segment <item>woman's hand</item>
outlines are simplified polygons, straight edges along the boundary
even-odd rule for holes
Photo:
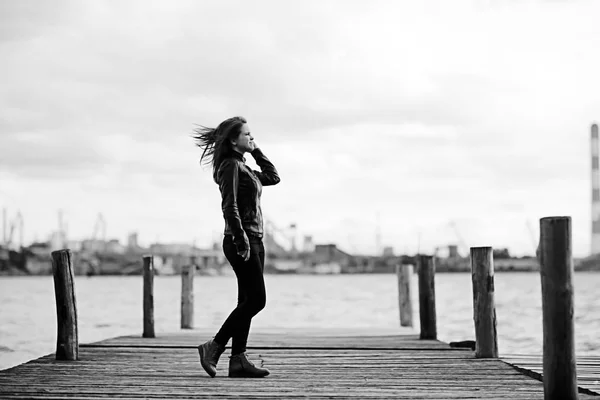
[[[237,253],[240,256],[245,260],[243,261],[248,261],[250,257],[250,250],[249,248],[245,250]]]

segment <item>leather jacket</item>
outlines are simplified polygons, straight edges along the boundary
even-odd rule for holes
[[[225,223],[224,235],[232,235],[238,253],[250,248],[248,236],[263,237],[263,219],[260,201],[263,186],[275,185],[281,181],[276,169],[260,149],[256,148],[250,153],[262,171],[251,170],[245,163],[245,159],[242,154],[234,151],[232,156],[222,161],[217,173],[217,180],[222,198],[222,210]]]

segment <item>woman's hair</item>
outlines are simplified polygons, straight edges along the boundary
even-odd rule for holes
[[[204,150],[200,159],[200,164],[204,159],[206,164],[212,164],[213,174],[213,179],[217,182],[217,174],[219,167],[223,160],[232,154],[233,150],[231,140],[236,139],[240,134],[242,125],[246,123],[246,119],[240,116],[236,116],[228,119],[220,123],[217,128],[208,128],[201,125],[194,129],[194,133],[192,136],[195,140],[197,146]]]

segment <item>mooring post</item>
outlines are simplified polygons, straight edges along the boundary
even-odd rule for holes
[[[153,262],[153,255],[145,255],[143,258],[143,336],[145,338],[155,338],[154,321],[154,313],[153,290],[154,267]]]
[[[541,255],[540,266],[542,297],[543,321],[543,372],[544,394],[545,400],[573,400],[578,398],[574,333],[574,293],[572,280],[573,270],[571,234],[571,217],[547,217],[540,219],[540,235]]]
[[[78,334],[77,311],[74,284],[74,277],[72,259],[72,254],[69,248],[51,252],[57,315],[57,337],[56,352],[55,356],[56,360],[78,360]]]
[[[435,264],[433,256],[427,255],[418,255],[418,271],[419,293],[420,330],[420,339],[437,339],[436,309],[435,304]]]
[[[494,282],[493,251],[492,247],[471,247],[470,250],[473,296],[473,314],[475,329],[476,347],[475,358],[498,358],[497,331],[496,313],[494,299]]]
[[[411,298],[411,278],[413,271],[413,266],[400,263],[396,267],[398,286],[398,292],[400,320],[400,325],[412,327],[413,325],[413,316]]]
[[[182,281],[181,304],[181,329],[193,329],[194,299],[193,286],[195,271],[195,258],[191,256],[190,265],[183,265],[181,273]]]

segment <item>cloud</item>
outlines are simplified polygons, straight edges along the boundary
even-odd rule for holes
[[[103,153],[99,148],[94,137],[90,138],[79,136],[66,136],[51,130],[36,129],[35,133],[25,134],[2,134],[2,156],[0,160],[0,167],[13,175],[25,178],[46,178],[50,179],[68,177],[86,178],[86,174],[102,168],[108,158],[107,154]]]
[[[42,3],[29,0],[17,2],[0,2],[0,41],[5,42],[16,41],[14,42],[27,41],[37,38],[60,27],[63,23],[68,23],[73,16],[71,4],[64,2],[58,1],[51,4],[46,2]]]
[[[264,211],[281,225],[294,221],[322,240],[350,245],[345,231],[373,230],[371,217],[380,210],[382,230],[390,240],[414,242],[415,231],[427,232],[428,246],[453,237],[439,232],[449,219],[463,221],[466,237],[486,237],[491,221],[499,227],[488,238],[526,250],[528,245],[510,236],[510,225],[546,212],[567,211],[583,222],[588,216],[589,124],[598,117],[600,77],[596,72],[600,32],[594,18],[600,6],[594,2],[418,2],[357,1],[285,3],[273,1],[196,2],[192,1],[56,2],[50,5],[21,1],[0,4],[0,76],[3,91],[0,97],[0,174],[5,192],[50,230],[52,207],[71,207],[73,220],[105,208],[116,233],[138,226],[153,236],[185,238],[196,234],[209,239],[211,230],[221,230],[219,195],[208,170],[197,165],[200,153],[189,137],[195,123],[212,126],[233,115],[245,115],[256,138],[281,171],[282,184],[264,191]],[[42,190],[55,196],[45,206],[34,194]],[[375,243],[369,240],[361,249],[369,251]],[[582,241],[576,251],[583,252],[588,244]],[[577,233],[585,238],[588,224]]]

